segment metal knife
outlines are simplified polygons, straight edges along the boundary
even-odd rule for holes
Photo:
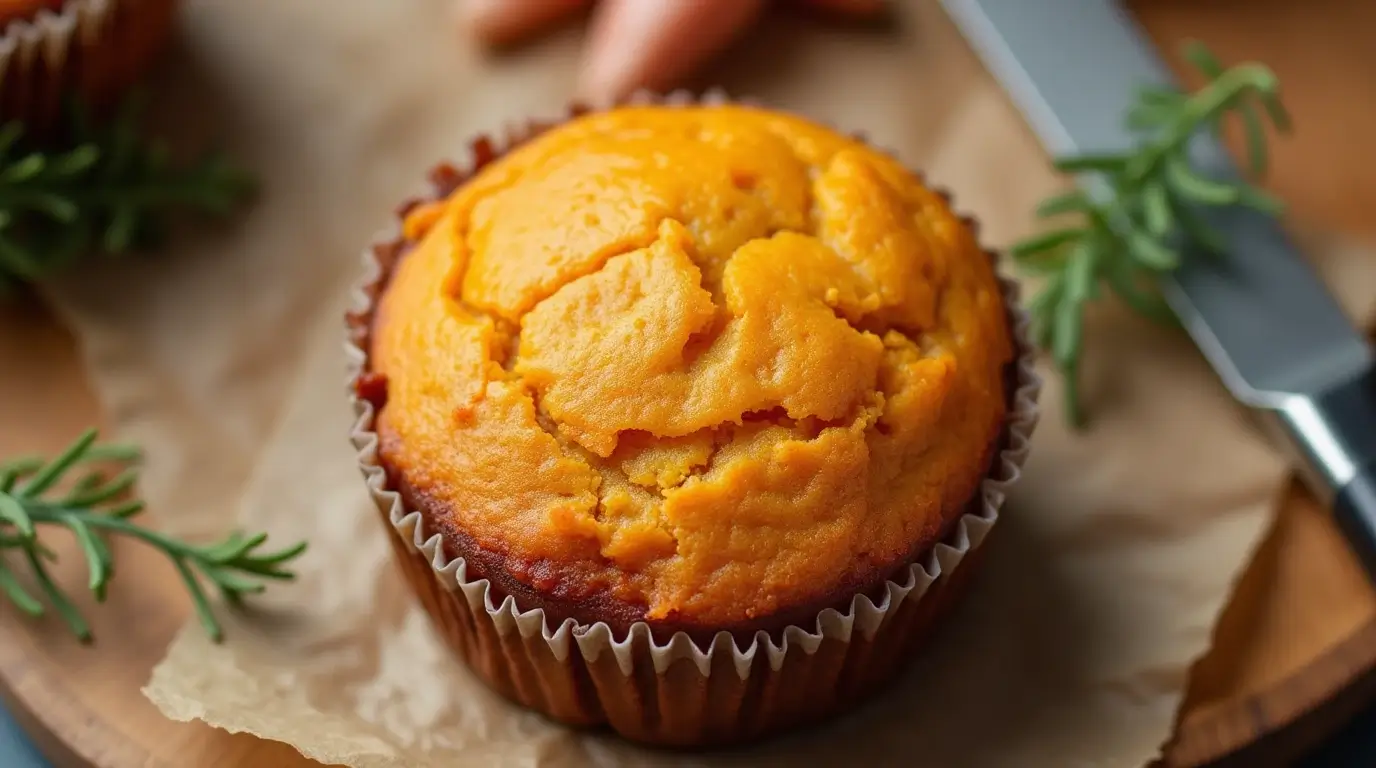
[[[1331,506],[1338,525],[1372,578],[1376,578],[1376,363],[1370,346],[1352,325],[1272,217],[1242,208],[1201,209],[1198,213],[1223,235],[1228,252],[1220,259],[1192,257],[1162,285],[1166,300],[1236,399],[1259,410],[1298,463],[1310,489]],[[947,11],[1053,155],[1124,150],[1133,144],[1122,122],[1138,85],[1171,83],[1172,75],[1122,5],[1114,0],[942,0]],[[1203,173],[1219,178],[1237,178],[1238,170],[1218,143],[1204,136],[1190,152]]]

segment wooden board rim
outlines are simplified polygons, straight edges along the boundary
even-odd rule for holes
[[[1167,766],[1202,766],[1233,755],[1266,737],[1288,728],[1305,716],[1317,711],[1361,678],[1376,671],[1376,620],[1373,620],[1302,667],[1263,691],[1186,713],[1164,751]],[[1310,735],[1315,742],[1331,735],[1331,731]],[[1345,723],[1332,723],[1334,732]]]

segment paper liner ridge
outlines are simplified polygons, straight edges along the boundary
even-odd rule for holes
[[[31,18],[12,21],[0,29],[0,117],[6,120],[19,119],[40,133],[55,125],[69,98],[76,94],[85,102],[102,107],[133,83],[168,37],[178,0],[67,0],[59,9],[41,9]]]

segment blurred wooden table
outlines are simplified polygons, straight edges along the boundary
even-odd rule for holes
[[[1191,763],[1276,721],[1329,697],[1334,683],[1358,677],[1376,656],[1376,600],[1344,554],[1322,512],[1295,491],[1286,500],[1280,521],[1244,579],[1220,627],[1215,652],[1196,669],[1172,762]],[[1359,0],[1140,0],[1132,4],[1153,37],[1168,51],[1186,36],[1203,39],[1227,62],[1253,57],[1269,63],[1280,75],[1296,124],[1296,136],[1277,144],[1271,187],[1290,204],[1295,222],[1376,238],[1376,126],[1376,47],[1369,38],[1376,29],[1376,2]],[[36,304],[0,309],[0,455],[57,449],[85,426],[99,421],[99,411],[82,374],[73,340]],[[201,765],[300,764],[292,750],[212,731],[204,726],[166,724],[140,697],[122,717],[149,724]],[[94,744],[102,736],[74,710],[63,729],[68,740]],[[137,688],[147,676],[146,668],[118,670],[118,685]],[[171,633],[184,606],[175,604],[151,631]],[[1345,709],[1376,690],[1368,680],[1338,705]],[[1339,715],[1317,714],[1320,726]]]

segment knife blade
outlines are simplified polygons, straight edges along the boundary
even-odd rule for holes
[[[1332,507],[1337,522],[1370,575],[1376,580],[1376,357],[1273,217],[1242,207],[1201,208],[1196,212],[1224,237],[1225,254],[1215,259],[1187,249],[1182,267],[1161,282],[1164,297],[1223,382],[1238,400],[1262,412],[1275,434],[1290,451],[1311,489]],[[1124,151],[1135,144],[1123,121],[1138,86],[1173,84],[1174,78],[1125,9],[1116,0],[942,0],[945,8],[994,77],[1000,81],[1033,130],[1052,155]],[[1191,159],[1205,175],[1233,181],[1240,173],[1223,147],[1209,136],[1191,145]],[[1084,180],[1090,193],[1102,193],[1101,181]]]

